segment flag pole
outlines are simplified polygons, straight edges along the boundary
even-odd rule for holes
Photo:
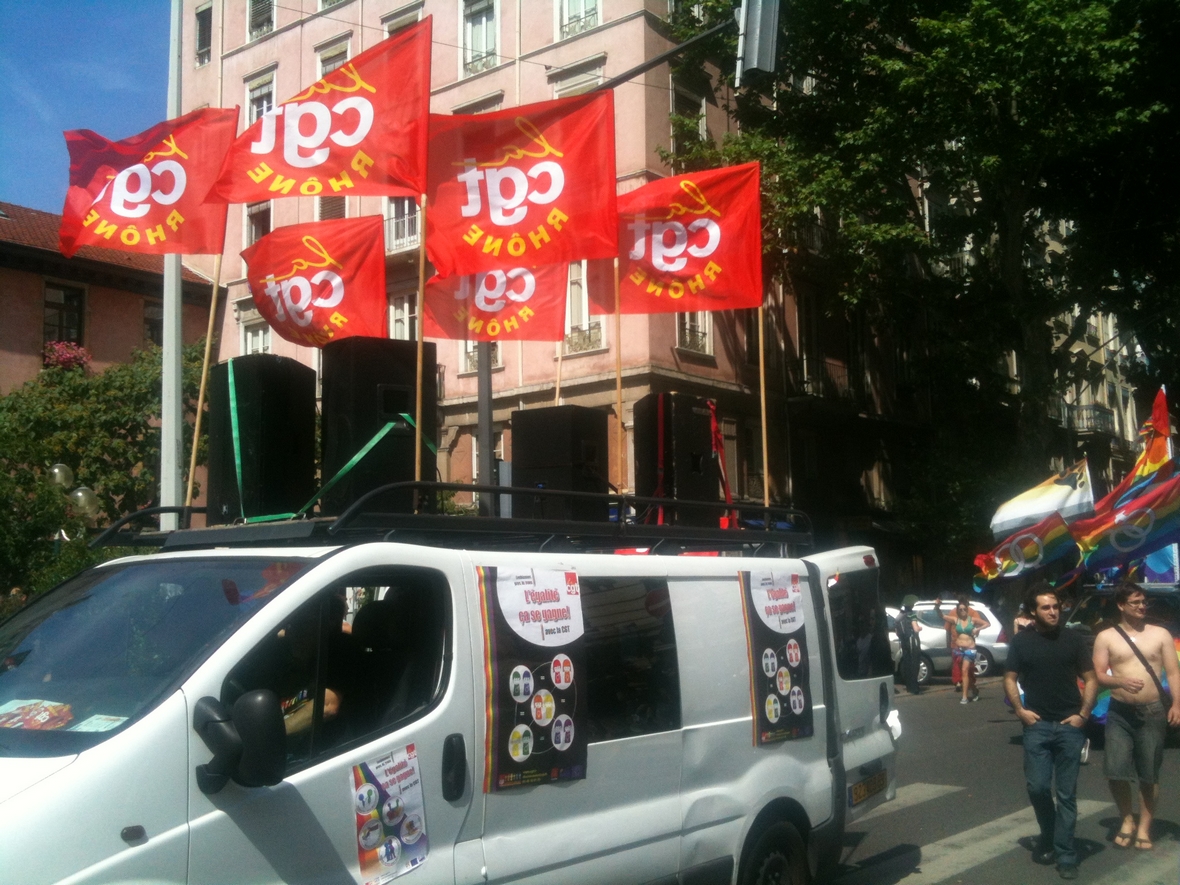
[[[424,344],[424,314],[426,267],[426,226],[427,196],[424,192],[421,196],[421,206],[419,224],[419,232],[418,281],[416,373],[414,479],[416,483],[422,481],[422,423]],[[414,511],[418,510],[419,491],[415,488],[414,501]]]
[[[196,412],[185,502],[185,508],[191,507],[192,504],[198,445],[202,421],[202,416],[206,393],[215,321],[222,260],[222,252],[216,254],[213,276],[214,280],[211,298],[200,384]]]
[[[625,434],[623,421],[622,368],[621,304],[620,297],[619,263],[617,255],[613,263],[614,276],[616,377],[616,405],[617,427],[616,431],[618,467],[617,488],[622,491],[626,484]],[[622,522],[622,513],[618,516]]]
[[[764,315],[764,307],[760,304],[758,308],[758,336],[761,420],[761,437],[763,472],[763,506],[768,509],[770,503],[768,449],[766,390],[765,352]],[[765,514],[768,523],[769,515]]]
[[[562,376],[562,360],[564,349],[564,333],[562,339],[559,344],[557,363],[555,392],[554,403],[555,406],[560,404],[560,395]]]

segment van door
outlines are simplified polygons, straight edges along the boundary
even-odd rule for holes
[[[217,652],[184,688],[191,709],[200,697],[217,697],[227,710],[242,693],[265,687],[276,693],[285,708],[287,774],[278,786],[248,788],[231,781],[218,791],[205,794],[193,770],[212,757],[202,738],[190,728],[191,882],[382,882],[412,870],[418,883],[480,882],[479,806],[472,812],[471,762],[477,751],[474,735],[473,678],[463,574],[454,555],[378,543],[340,552],[287,590]],[[360,605],[350,625],[345,618],[347,597]],[[445,764],[453,777],[445,790]]]
[[[887,722],[893,695],[893,669],[885,613],[878,597],[878,563],[872,547],[852,547],[806,557],[810,579],[818,585],[824,602],[835,672],[831,674],[835,695],[836,728],[845,783],[845,819],[850,822],[895,796],[895,748]]]
[[[654,882],[677,882],[681,820],[679,793],[682,746],[680,688],[672,613],[664,570],[657,558],[627,557],[515,557],[486,555],[477,559],[485,574],[523,568],[573,570],[577,573],[582,604],[585,672],[575,671],[571,688],[585,693],[586,764],[583,778],[499,789],[485,795],[484,851],[489,882],[635,885]],[[535,661],[542,665],[554,652],[538,647]]]

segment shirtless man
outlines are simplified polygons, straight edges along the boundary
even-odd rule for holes
[[[1150,831],[1158,796],[1158,777],[1162,761],[1167,724],[1180,726],[1180,668],[1171,634],[1165,628],[1146,624],[1147,602],[1143,589],[1130,581],[1118,586],[1114,599],[1122,617],[1118,627],[1105,629],[1098,634],[1093,651],[1093,660],[1099,683],[1111,689],[1111,700],[1106,725],[1105,774],[1122,819],[1114,844],[1120,848],[1134,847],[1145,851],[1153,848]],[[1166,673],[1172,692],[1171,704],[1166,708],[1156,683],[1161,673]],[[1140,814],[1137,831],[1132,811],[1132,785],[1139,784]],[[1148,672],[1132,649],[1132,642],[1153,669],[1154,675]]]

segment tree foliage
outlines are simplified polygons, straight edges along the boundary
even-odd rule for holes
[[[1179,264],[1175,252],[1180,174],[1174,161],[1180,105],[1169,59],[1179,28],[1173,2],[1150,0],[794,0],[781,4],[776,73],[748,72],[731,109],[741,128],[723,144],[678,142],[677,164],[686,169],[754,159],[762,160],[767,251],[785,255],[781,272],[790,276],[792,234],[818,223],[823,233],[829,314],[855,309],[881,329],[920,324],[926,331],[924,373],[937,424],[903,510],[925,537],[954,534],[968,550],[997,502],[1045,478],[1051,428],[1048,406],[1070,385],[1088,383],[1094,363],[1070,354],[1093,310],[1111,311],[1148,352],[1142,380],[1165,380],[1180,368],[1174,311]],[[709,59],[723,71],[733,72],[737,36],[730,30],[681,60],[686,74]],[[680,6],[675,23],[684,38],[732,15],[731,3]],[[1013,386],[1003,365],[1005,353],[1016,354],[1021,384]]]
[[[49,482],[48,468],[60,462],[74,471],[75,485],[92,488],[101,504],[96,522],[104,525],[131,511],[153,505],[157,501],[160,430],[161,352],[153,348],[135,354],[131,362],[115,365],[98,374],[83,368],[47,367],[25,385],[0,399],[0,511],[0,592],[16,586],[37,593],[92,561],[85,549],[86,521],[71,511],[65,490]],[[204,344],[195,344],[184,350],[183,377],[186,416],[193,418]],[[191,445],[191,431],[184,440],[186,469]]]

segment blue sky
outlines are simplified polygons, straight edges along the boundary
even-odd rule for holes
[[[67,129],[91,129],[115,141],[142,131],[166,118],[169,0],[0,0],[0,200],[60,214],[67,188],[69,161],[62,132]]]

